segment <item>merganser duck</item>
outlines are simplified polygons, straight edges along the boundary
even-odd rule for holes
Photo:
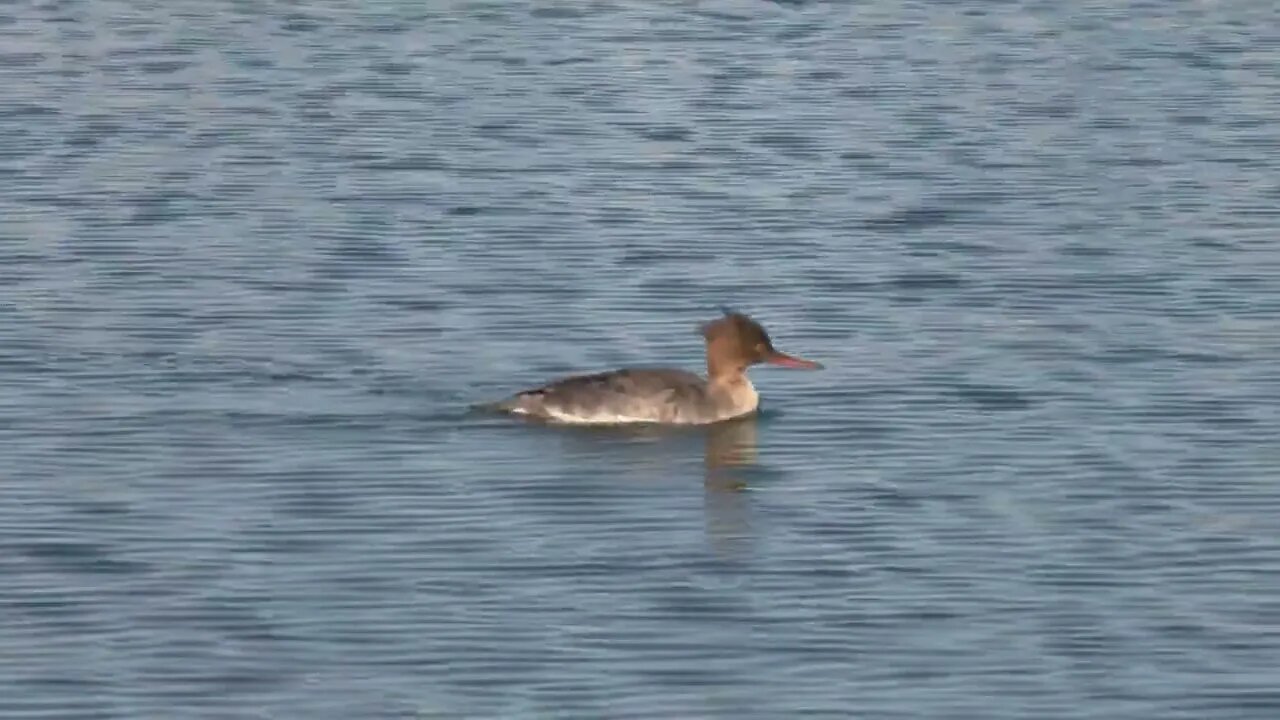
[[[762,363],[801,369],[822,369],[822,364],[776,351],[763,327],[744,314],[724,309],[724,315],[700,327],[706,346],[707,378],[678,369],[626,369],[564,378],[540,387],[523,391],[487,407],[501,412],[559,423],[586,425],[649,423],[681,425],[704,425],[747,415],[756,411],[760,397],[745,373],[751,365]]]

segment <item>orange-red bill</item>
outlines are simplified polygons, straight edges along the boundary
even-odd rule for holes
[[[813,370],[822,369],[823,365],[817,362],[793,356],[777,351],[772,351],[766,360],[768,363],[784,367],[799,369],[809,369]]]

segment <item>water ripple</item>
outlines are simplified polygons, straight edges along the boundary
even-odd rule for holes
[[[681,717],[1270,718],[1275,716],[1277,524],[1277,258],[1275,247],[1280,60],[1270,3],[1180,3],[1082,13],[1040,5],[829,3],[448,2],[401,8],[382,4],[126,3],[0,5],[0,457],[5,493],[0,520],[0,712],[3,717]],[[467,415],[468,406],[555,375],[633,363],[702,366],[697,324],[726,303],[756,314],[781,348],[824,361],[826,372],[752,371],[765,402],[760,418],[719,428],[676,432],[565,432]]]

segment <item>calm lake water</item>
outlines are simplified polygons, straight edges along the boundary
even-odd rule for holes
[[[891,718],[1270,719],[1280,713],[1280,23],[1273,0],[1098,3],[653,1],[311,2],[57,0],[0,4],[0,716],[7,718]],[[755,315],[782,349],[826,362],[826,372],[754,371],[766,408],[760,418],[711,430],[616,432],[547,429],[467,413],[467,406],[561,374],[632,364],[701,367],[698,326],[724,303]]]

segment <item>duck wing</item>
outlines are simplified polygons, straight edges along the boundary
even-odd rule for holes
[[[674,369],[623,369],[614,371],[568,377],[543,386],[518,393],[497,405],[498,409],[515,414],[532,416],[554,421],[579,424],[656,423],[698,423],[707,403],[706,382],[696,374]]]

